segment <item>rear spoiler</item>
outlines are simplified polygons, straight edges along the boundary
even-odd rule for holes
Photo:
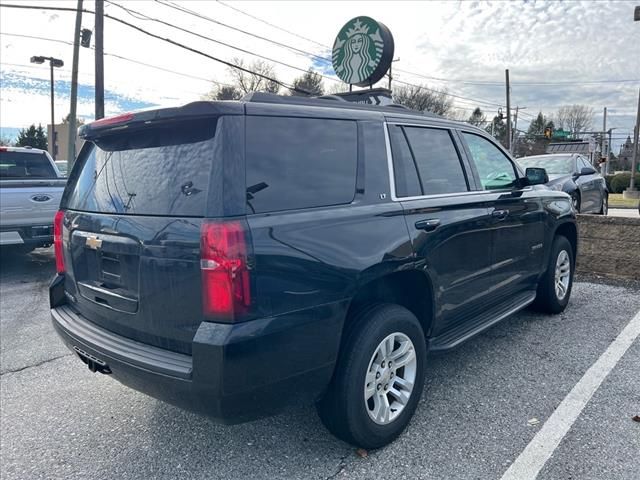
[[[102,136],[108,133],[160,123],[185,119],[193,119],[224,115],[241,115],[244,111],[244,105],[239,102],[226,102],[198,101],[179,107],[148,110],[123,114],[118,116],[106,118],[81,126],[78,132],[79,137],[88,140]]]

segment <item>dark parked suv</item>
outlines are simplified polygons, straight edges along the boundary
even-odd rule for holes
[[[544,169],[529,169],[524,175],[505,151],[484,132],[471,126],[392,107],[370,107],[327,99],[302,99],[256,93],[239,102],[202,102],[97,121],[80,129],[86,142],[71,173],[55,222],[55,248],[58,273],[49,290],[54,325],[65,342],[91,370],[111,375],[124,384],[165,401],[233,423],[280,411],[291,402],[316,402],[323,423],[341,439],[373,449],[392,441],[410,421],[422,393],[428,353],[447,351],[531,303],[552,314],[564,310],[570,297],[577,241],[575,217],[568,195],[537,185],[546,181]]]

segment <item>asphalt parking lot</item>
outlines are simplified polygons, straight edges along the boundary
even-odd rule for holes
[[[590,371],[640,309],[640,283],[609,283],[603,279],[577,278],[569,308],[561,315],[550,317],[523,311],[447,355],[431,357],[423,399],[409,428],[394,444],[362,457],[354,448],[337,440],[324,430],[311,406],[301,407],[279,416],[237,426],[221,426],[128,389],[104,375],[93,374],[60,343],[50,324],[46,286],[55,269],[51,250],[42,250],[24,257],[2,256],[0,267],[0,478],[5,479],[151,479],[196,478],[247,479],[411,478],[430,479],[501,479],[512,463],[521,461],[521,454],[537,435],[556,421],[554,413],[571,391]],[[541,468],[538,479],[637,479],[640,468],[640,424],[631,420],[640,413],[640,340],[636,337],[593,394]]]

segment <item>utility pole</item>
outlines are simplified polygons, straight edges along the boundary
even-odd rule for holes
[[[639,90],[638,103],[638,107],[636,119],[636,124],[634,130],[634,150],[632,160],[630,185],[628,189],[623,192],[623,198],[640,198],[639,192],[635,189],[635,179],[636,167],[638,164],[638,160],[639,150],[638,145],[640,126],[640,88]]]
[[[517,131],[518,116],[519,106],[516,106],[516,109],[514,117],[514,121],[513,136],[511,142],[512,147],[511,151],[515,156],[516,145],[518,136]]]
[[[510,89],[509,74],[509,70],[507,69],[505,70],[506,86],[506,97],[507,119],[507,127],[506,138],[507,144],[506,146],[508,151],[511,152],[511,126],[510,103]]]
[[[95,121],[104,118],[104,39],[103,35],[104,31],[104,0],[96,0],[95,3]]]
[[[77,5],[76,20],[75,24],[73,50],[72,76],[71,83],[71,90],[70,111],[69,124],[68,147],[68,163],[70,169],[73,166],[76,154],[75,149],[77,132],[76,119],[78,80],[79,48],[82,14],[83,0],[78,0]]]
[[[603,116],[603,132],[601,136],[601,155],[604,159],[604,166],[601,172],[603,175],[607,174],[608,165],[609,161],[608,148],[606,136],[607,128],[606,129],[607,121],[607,107],[604,107]]]

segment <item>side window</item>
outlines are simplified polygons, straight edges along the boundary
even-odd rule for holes
[[[424,195],[429,195],[462,192],[468,191],[467,183],[460,159],[450,134],[448,130],[418,127],[404,127],[405,132],[417,167]]]
[[[418,196],[422,195],[422,191],[414,160],[410,149],[401,127],[399,126],[389,125],[389,133],[393,159],[395,187],[397,197],[405,197]]]
[[[420,127],[410,127],[390,126],[389,130],[391,139],[397,197],[404,197],[422,195],[433,195],[468,191],[468,186],[465,174],[458,153],[448,130]]]
[[[246,183],[248,208],[255,213],[351,203],[355,194],[357,159],[357,126],[355,121],[321,119],[249,116],[246,120]]]
[[[509,188],[514,186],[517,178],[514,166],[509,158],[502,153],[496,146],[486,139],[481,136],[472,133],[462,132],[478,172],[482,186],[485,190]]]

